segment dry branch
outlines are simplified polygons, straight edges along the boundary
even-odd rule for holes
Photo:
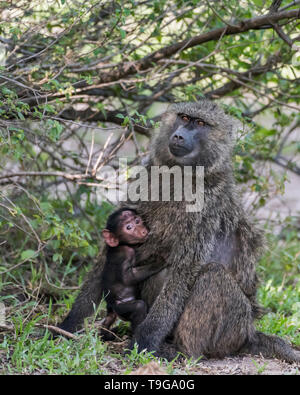
[[[300,18],[300,10],[295,10],[283,11],[271,14],[267,14],[253,18],[240,21],[238,24],[229,26],[227,25],[193,37],[160,49],[136,62],[120,63],[117,69],[106,73],[102,73],[97,83],[105,83],[115,81],[128,76],[147,69],[160,60],[166,58],[168,58],[184,48],[185,50],[204,43],[217,40],[222,36],[244,33],[244,32],[255,29],[268,29],[273,27],[273,24],[285,19]]]
[[[205,32],[198,35],[164,47],[151,53],[140,60],[134,61],[122,61],[119,63],[105,64],[109,71],[102,71],[98,78],[91,87],[84,79],[73,85],[74,91],[70,97],[74,98],[79,94],[88,96],[91,95],[109,97],[114,95],[113,90],[107,91],[109,85],[120,84],[124,88],[123,83],[127,82],[135,83],[129,78],[139,73],[146,73],[152,70],[159,61],[166,60],[179,53],[193,47],[212,41],[217,41],[228,35],[236,35],[244,33],[248,31],[260,29],[274,29],[276,25],[277,32],[285,42],[289,43],[289,39],[280,27],[279,22],[290,21],[300,18],[300,9],[285,10],[284,9],[247,19],[242,20],[230,25],[227,23],[222,27]],[[74,120],[78,119],[90,122],[112,122],[120,125],[123,121],[115,116],[119,113],[111,111],[105,115],[100,111],[95,111],[89,108],[86,110],[76,110],[72,107],[61,111],[60,117],[67,120]],[[23,96],[22,100],[32,106],[36,105],[37,101],[41,103],[64,97],[64,94],[39,94],[35,91],[35,95],[29,99]],[[134,130],[139,133],[149,136],[149,130],[138,125],[134,125]],[[125,97],[131,94],[123,89],[121,96]],[[227,92],[233,85],[228,85],[224,92]],[[219,91],[216,95],[220,96],[223,92]]]
[[[4,175],[0,175],[0,179],[5,179],[17,177],[25,177],[29,176],[38,177],[52,177],[50,176],[58,177],[62,177],[72,181],[81,180],[87,178],[87,174],[72,174],[61,172],[15,172],[17,173],[13,173]]]
[[[43,327],[50,330],[52,332],[54,332],[62,335],[66,337],[74,340],[78,340],[78,336],[75,335],[62,329],[55,326],[49,325],[44,325]]]
[[[8,325],[1,324],[0,327],[0,331],[12,331],[16,328],[12,327],[14,326]]]

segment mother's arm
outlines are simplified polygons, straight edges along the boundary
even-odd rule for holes
[[[139,351],[146,349],[149,351],[158,351],[161,344],[177,323],[184,309],[188,297],[198,276],[201,275],[201,270],[210,257],[214,244],[215,233],[210,234],[208,232],[198,237],[197,244],[193,249],[193,241],[186,240],[186,245],[191,247],[188,249],[186,248],[174,249],[168,258],[166,263],[170,265],[168,272],[169,272],[167,279],[158,296],[152,306],[146,318],[137,328],[134,334],[133,343],[137,342]]]

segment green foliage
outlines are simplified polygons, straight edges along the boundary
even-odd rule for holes
[[[299,235],[291,226],[292,222],[287,220],[287,224],[281,234],[276,236],[270,233],[268,236],[268,250],[260,262],[259,268],[259,272],[261,279],[261,286],[259,287],[258,298],[261,304],[267,309],[268,313],[257,323],[257,327],[264,332],[286,337],[296,345],[300,345],[300,336],[299,332],[300,320],[300,306],[299,302],[300,288],[299,276],[300,270],[299,239]]]
[[[265,363],[261,365],[260,365],[254,360],[252,360],[253,363],[257,370],[257,374],[259,375],[263,373],[265,370],[268,364],[269,363]]]
[[[109,357],[105,355],[106,349],[106,345],[99,341],[93,332],[91,332],[80,338],[78,342],[74,342],[63,338],[59,341],[48,340],[49,334],[48,330],[40,339],[32,339],[32,327],[38,319],[30,321],[24,328],[20,323],[16,328],[16,334],[17,338],[10,358],[11,362],[6,368],[6,372],[10,374],[20,372],[30,374],[38,371],[49,374],[108,374],[107,369],[105,367],[109,362]],[[9,347],[12,343],[10,339],[5,338],[2,344],[0,344],[0,350]]]
[[[138,350],[137,344],[135,344],[133,349],[126,355],[126,360],[124,360],[124,362],[129,369],[132,370],[133,365],[144,365],[154,360],[156,361],[158,359],[152,354],[155,352],[149,352],[143,351],[139,353]]]

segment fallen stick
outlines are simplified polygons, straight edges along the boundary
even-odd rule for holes
[[[76,340],[78,340],[78,336],[75,335],[69,332],[55,326],[49,325],[43,325],[45,328],[60,334],[66,337]]]
[[[0,331],[10,331],[14,330],[14,327],[13,326],[1,324],[0,327]]]

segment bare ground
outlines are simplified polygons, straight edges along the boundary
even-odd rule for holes
[[[288,364],[278,360],[272,359],[266,359],[261,357],[246,356],[240,357],[226,358],[222,360],[212,360],[199,362],[195,371],[191,371],[191,373],[202,375],[259,375],[257,374],[266,375],[300,375],[300,365],[292,364]]]
[[[189,374],[190,375],[300,375],[300,364],[289,364],[276,359],[267,359],[259,356],[245,355],[246,356],[229,357],[222,359],[217,359],[201,360],[196,363],[189,361],[175,362],[173,373],[181,375]],[[157,362],[150,362],[149,364],[139,367],[130,374],[135,375],[156,375],[167,374],[166,365],[163,361],[160,366]],[[124,348],[124,342],[118,343],[108,342],[110,343],[109,347],[113,351],[122,353],[122,349]],[[123,374],[123,371],[117,371],[111,374]]]
[[[183,363],[183,364],[176,366],[175,373],[177,374],[200,375],[300,375],[300,366],[293,364],[291,365],[278,360],[265,359],[260,357],[245,356],[243,357],[226,358],[222,360],[217,360],[201,361],[191,368]],[[148,364],[140,367],[131,373],[131,375],[166,375],[167,372],[164,367],[155,362],[151,362]]]

